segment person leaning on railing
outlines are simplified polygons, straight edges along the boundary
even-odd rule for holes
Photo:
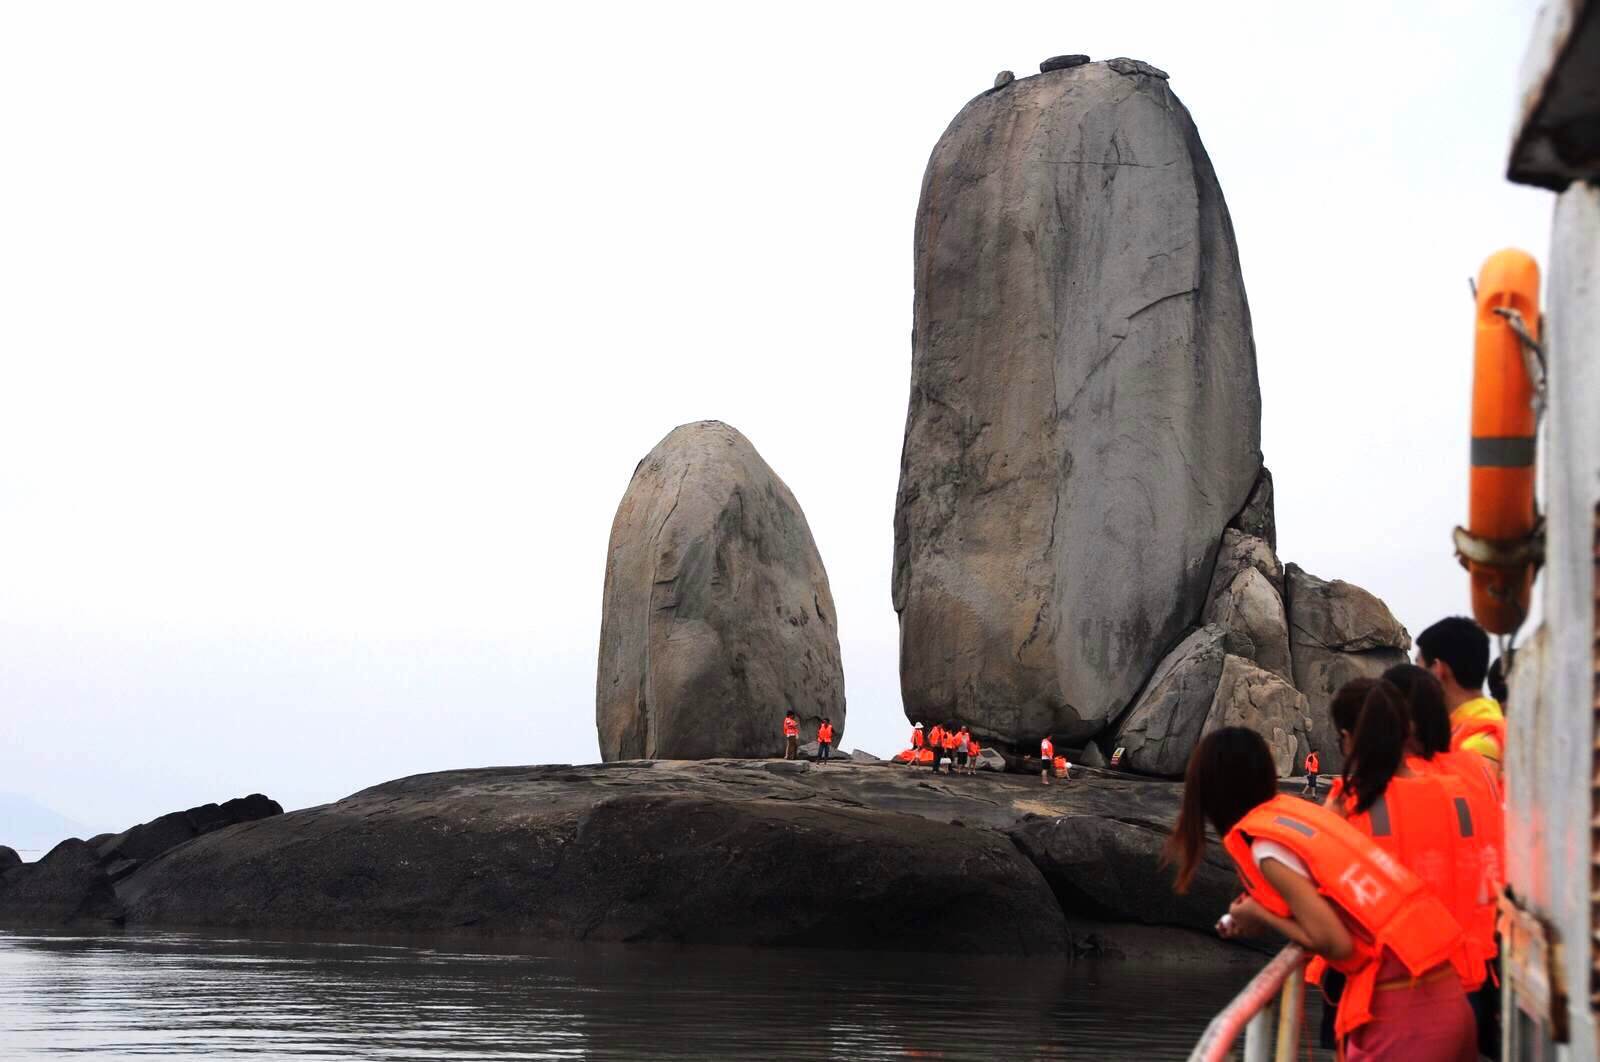
[[[1408,1062],[1472,1062],[1476,1057],[1472,1015],[1450,957],[1462,950],[1463,930],[1423,881],[1338,815],[1294,796],[1278,795],[1275,762],[1263,739],[1252,730],[1230,726],[1203,738],[1188,764],[1180,815],[1166,848],[1167,859],[1177,865],[1177,891],[1186,891],[1203,859],[1207,822],[1219,833],[1247,888],[1217,925],[1224,938],[1276,932],[1323,959],[1350,979],[1339,1005],[1336,1028],[1349,1061],[1404,1058]],[[1394,991],[1379,981],[1405,978]]]

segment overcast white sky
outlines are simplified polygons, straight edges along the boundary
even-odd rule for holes
[[[922,167],[947,122],[1004,67],[1025,75],[1054,53],[1142,57],[1166,69],[1199,126],[1231,207],[1256,328],[1264,406],[1264,451],[1277,479],[1280,553],[1318,575],[1350,579],[1383,596],[1412,631],[1467,602],[1448,531],[1464,517],[1471,308],[1466,279],[1491,250],[1520,244],[1544,259],[1551,198],[1501,178],[1531,4],[1005,4],[623,5],[280,3],[3,4],[0,23],[0,789],[22,792],[98,831],[254,790],[305,807],[405,773],[476,765],[597,760],[592,701],[608,525],[636,462],[675,424],[718,417],[741,429],[797,494],[820,546],[839,611],[850,715],[843,744],[890,753],[903,738],[889,585],[893,506],[908,390],[912,229]]]

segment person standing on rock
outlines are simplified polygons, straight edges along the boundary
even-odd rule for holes
[[[970,735],[968,728],[964,725],[959,729],[956,750],[956,768],[955,773],[966,774],[969,757]]]
[[[916,762],[916,756],[924,746],[925,741],[923,729],[923,725],[919,722],[915,722],[911,737],[911,747],[914,754],[912,762]]]
[[[783,722],[783,732],[785,743],[784,760],[797,760],[800,728],[799,721],[792,706],[786,712]]]
[[[1053,766],[1054,754],[1054,747],[1050,735],[1045,735],[1042,740],[1040,748],[1041,766],[1042,764],[1041,776],[1042,784],[1049,786],[1049,776]]]
[[[834,737],[834,729],[828,717],[824,716],[818,729],[817,739],[818,743],[818,762],[825,762],[829,760]]]
[[[928,733],[927,742],[933,756],[932,763],[932,773],[938,773],[943,750],[943,743],[944,731],[940,724],[934,723]]]
[[[1316,751],[1312,748],[1304,760],[1305,782],[1303,794],[1313,801],[1317,799],[1320,763]]]
[[[959,736],[955,725],[951,724],[944,727],[942,744],[947,762],[946,767],[946,773],[954,773],[956,765],[956,759]]]
[[[967,774],[972,775],[976,773],[981,746],[975,735],[969,734],[968,739]]]

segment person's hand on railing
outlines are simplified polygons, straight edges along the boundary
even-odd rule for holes
[[[1216,925],[1217,934],[1224,939],[1235,939],[1243,937],[1264,935],[1273,926],[1263,917],[1265,912],[1258,902],[1246,896],[1240,896],[1231,904],[1228,912]]]

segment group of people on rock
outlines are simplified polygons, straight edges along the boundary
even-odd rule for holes
[[[798,758],[799,750],[799,740],[801,732],[799,719],[792,707],[786,711],[783,722],[783,733],[785,741],[784,760],[794,760]],[[816,759],[818,763],[830,760],[834,739],[834,728],[829,717],[823,716],[818,726],[816,740],[818,748]]]
[[[912,753],[919,757],[925,749],[931,752],[931,770],[937,774],[943,761],[947,774],[976,774],[981,746],[978,739],[966,725],[941,725],[936,723],[925,733],[921,721],[914,723],[911,738]]]
[[[1322,805],[1280,792],[1273,757],[1262,737],[1248,728],[1222,728],[1202,738],[1189,761],[1180,813],[1166,850],[1177,869],[1177,889],[1187,890],[1203,862],[1208,823],[1235,864],[1246,890],[1216,926],[1223,938],[1276,932],[1314,955],[1307,974],[1333,1005],[1332,1034],[1347,1061],[1403,1059],[1407,1062],[1471,1062],[1483,1054],[1499,1057],[1496,908],[1502,877],[1505,829],[1500,773],[1506,734],[1502,707],[1481,691],[1489,668],[1488,637],[1473,620],[1452,616],[1418,636],[1416,662],[1391,668],[1379,678],[1353,680],[1338,691],[1329,707],[1344,763]]]

